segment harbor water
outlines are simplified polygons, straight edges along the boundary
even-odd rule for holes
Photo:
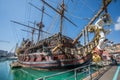
[[[12,61],[7,61],[9,60],[5,61],[1,61],[0,64],[0,80],[33,80],[44,77],[45,76],[46,76],[58,73],[58,72],[62,72],[64,70],[37,70],[29,68],[23,68],[11,69],[9,65]],[[46,79],[47,80],[64,80],[68,78],[69,78],[69,77],[74,75],[74,72],[72,71],[64,74],[60,75],[59,75]],[[83,76],[84,78],[86,74],[84,74],[86,73],[82,74],[77,77],[79,80],[83,78]],[[72,78],[68,79],[71,80],[75,80]]]

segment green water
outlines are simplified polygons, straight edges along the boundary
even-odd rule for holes
[[[46,71],[48,70],[36,70],[29,68],[24,68],[14,69],[10,69],[10,68],[9,64],[13,61],[3,61],[5,62],[0,62],[0,80],[34,80],[41,77],[47,76],[53,74],[55,74],[62,71],[63,70]],[[64,73],[66,74],[59,75],[55,77],[52,77],[45,80],[63,80],[67,78],[69,78],[69,77],[74,75],[74,72],[70,72],[68,73]],[[83,76],[84,78],[86,74],[85,73],[83,74],[81,76],[81,73],[78,77],[77,76],[78,80],[82,79]],[[68,79],[71,80],[75,80],[72,78]]]

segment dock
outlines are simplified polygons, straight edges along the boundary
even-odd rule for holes
[[[91,74],[91,76],[89,76],[82,80],[120,80],[120,64],[118,65],[109,66],[109,68],[106,68],[106,71],[105,68],[103,72],[103,69],[95,72],[96,73]],[[91,79],[91,77],[92,77],[92,78]]]
[[[105,73],[104,74],[102,77],[101,76],[99,80],[120,80],[120,74],[119,76],[120,72],[120,65],[116,66],[112,66],[111,69],[110,69]]]

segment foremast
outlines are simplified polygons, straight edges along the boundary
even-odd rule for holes
[[[42,29],[44,26],[43,22],[44,10],[44,2],[43,4],[42,11],[40,23],[37,24],[37,25],[39,29],[38,38],[38,42],[40,40],[40,36],[42,36],[42,32],[41,34]]]

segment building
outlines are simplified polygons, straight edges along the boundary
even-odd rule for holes
[[[8,51],[0,50],[0,57],[6,57],[8,53]]]
[[[112,54],[113,53],[120,53],[120,43],[116,44],[111,45],[113,46],[108,46],[104,49],[107,51]]]

